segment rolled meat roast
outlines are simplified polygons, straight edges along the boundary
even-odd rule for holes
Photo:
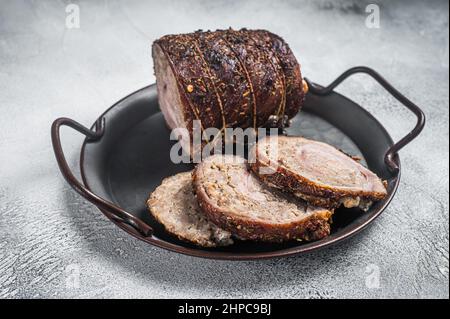
[[[152,48],[160,108],[170,128],[186,128],[192,140],[193,120],[201,120],[201,129],[212,127],[222,130],[228,127],[255,128],[265,126],[285,126],[288,122],[301,108],[307,88],[302,78],[299,64],[286,42],[278,36],[265,30],[229,29],[210,32],[199,31],[189,34],[167,35],[155,41]],[[182,146],[188,141],[182,141]]]

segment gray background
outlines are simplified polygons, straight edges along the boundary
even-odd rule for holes
[[[66,29],[65,24],[67,1],[14,1],[0,0],[0,297],[286,297],[295,298],[356,297],[429,297],[448,298],[449,221],[448,217],[449,173],[449,64],[448,3],[444,1],[380,1],[381,29],[370,29],[365,26],[365,1],[80,1],[81,29]],[[263,27],[284,36],[303,66],[304,75],[324,85],[351,66],[366,65],[375,68],[426,111],[428,123],[421,136],[401,152],[403,175],[398,193],[389,208],[375,223],[361,234],[337,246],[307,255],[283,259],[251,262],[210,261],[180,255],[149,246],[126,235],[70,189],[59,172],[52,153],[49,131],[52,120],[60,116],[68,116],[88,125],[102,112],[120,98],[154,81],[150,51],[151,42],[163,34],[224,27]],[[337,90],[361,104],[383,122],[396,140],[413,128],[414,118],[366,76],[357,76]],[[68,159],[77,170],[81,136],[65,130],[63,139]],[[374,266],[379,268],[380,287],[372,290],[366,286],[367,275]],[[78,267],[80,271],[79,288],[73,279]]]

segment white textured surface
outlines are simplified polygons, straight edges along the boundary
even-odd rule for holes
[[[0,297],[260,297],[320,298],[325,297],[429,297],[448,298],[449,214],[449,134],[448,3],[444,1],[384,1],[380,3],[381,29],[365,28],[365,1],[107,1],[80,1],[81,29],[65,29],[65,7],[68,1],[0,1]],[[151,41],[164,34],[229,27],[265,28],[284,36],[303,65],[304,74],[319,83],[327,84],[345,69],[357,65],[367,65],[376,69],[416,103],[424,108],[428,118],[427,126],[421,136],[401,152],[403,175],[399,190],[388,210],[368,229],[354,238],[334,247],[299,257],[253,262],[208,261],[180,255],[149,246],[130,237],[107,221],[97,210],[71,190],[60,175],[52,153],[49,131],[52,120],[60,116],[68,116],[88,125],[105,109],[127,94],[154,81],[150,51]],[[412,128],[414,118],[366,76],[358,76],[338,89],[364,106],[383,122],[396,140]],[[73,167],[77,167],[81,136],[67,130],[63,132],[66,153]],[[367,269],[376,265],[380,272],[380,289],[369,289],[366,285]],[[79,287],[66,284],[71,264],[80,269]]]

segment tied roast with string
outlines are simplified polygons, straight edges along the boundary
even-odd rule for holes
[[[207,128],[218,128],[222,134],[225,128],[232,128],[285,127],[291,118],[297,114],[303,104],[307,86],[302,77],[299,64],[286,42],[278,36],[265,30],[230,30],[200,31],[188,34],[167,35],[155,41],[152,48],[160,108],[170,129],[183,128],[188,130],[192,139],[193,121],[199,119],[201,131]],[[187,142],[186,137],[182,137],[181,145],[186,146]]]

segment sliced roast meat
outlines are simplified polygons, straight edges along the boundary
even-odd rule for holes
[[[235,30],[229,29],[177,35],[168,35],[154,41],[152,49],[160,108],[170,128],[187,128],[190,133],[181,144],[192,154],[192,150],[187,148],[188,137],[192,139],[193,120],[200,120],[202,128],[214,127],[220,129],[227,127],[259,127],[274,119],[277,125],[285,124],[285,120],[294,116],[302,106],[306,90],[298,62],[287,44],[279,37],[265,30]]]
[[[179,239],[193,243],[200,246],[209,247],[224,246],[231,245],[233,241],[230,233],[217,227],[207,220],[206,216],[200,211],[192,187],[192,172],[185,172],[167,178],[163,180],[161,185],[157,187],[148,200],[147,205],[151,213],[155,218],[159,222],[165,227],[166,231],[178,237]]]
[[[273,242],[279,242],[289,240],[316,240],[329,235],[332,210],[312,206],[301,200],[269,187],[260,181],[257,176],[250,172],[246,161],[242,158],[229,155],[213,155],[206,159],[194,169],[194,187],[200,208],[213,223],[243,239]]]
[[[327,207],[337,207],[342,205],[348,208],[353,207],[359,207],[366,209],[370,206],[371,202],[383,199],[387,194],[385,183],[374,173],[349,156],[332,146],[328,144],[299,137],[277,136],[271,136],[258,141],[253,150],[254,159],[251,164],[252,170],[267,184],[283,190],[288,191],[312,204]]]

